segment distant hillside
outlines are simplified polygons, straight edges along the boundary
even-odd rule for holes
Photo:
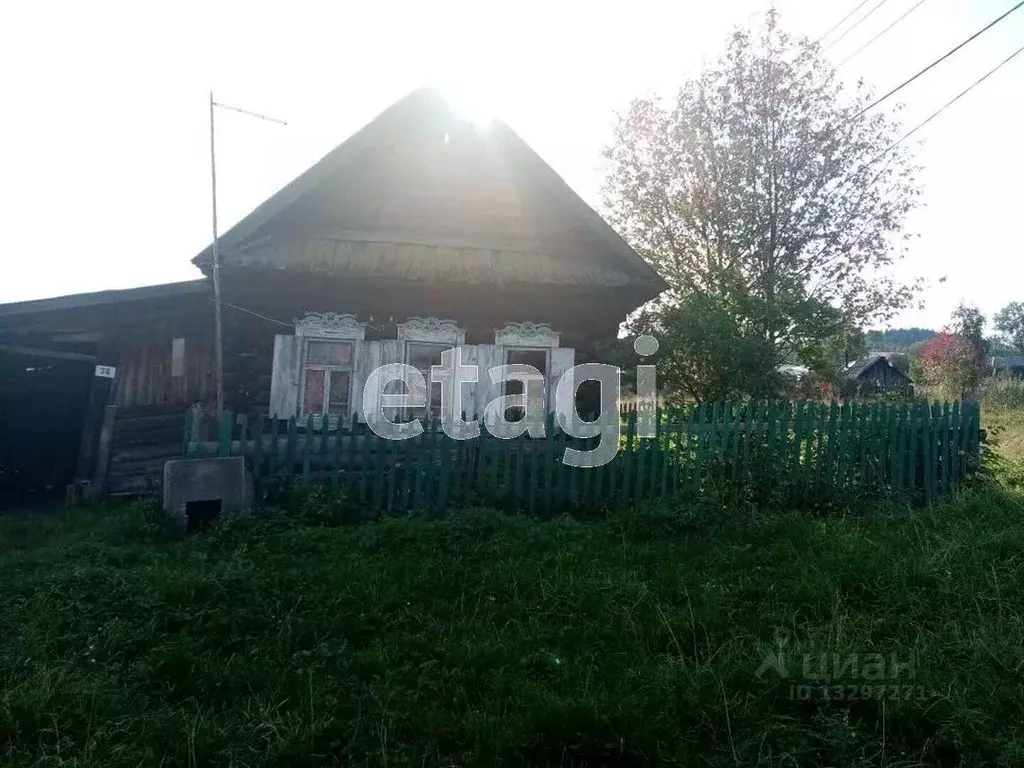
[[[913,328],[895,328],[882,331],[874,330],[865,332],[865,340],[870,352],[896,351],[908,349],[935,336],[937,331],[923,328],[911,327]]]

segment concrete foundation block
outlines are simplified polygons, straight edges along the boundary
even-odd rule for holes
[[[163,490],[163,508],[166,513],[190,530],[224,513],[236,513],[249,509],[253,499],[253,485],[243,457],[223,457],[218,458],[184,459],[167,461],[164,467]]]

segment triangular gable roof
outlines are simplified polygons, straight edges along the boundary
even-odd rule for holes
[[[420,89],[412,92],[391,106],[304,172],[261,204],[218,239],[219,251],[223,254],[242,247],[266,224],[287,210],[321,183],[336,176],[345,166],[358,160],[368,151],[401,134],[424,109],[452,111],[442,95],[430,89]],[[530,179],[553,196],[555,200],[602,240],[614,255],[621,269],[643,283],[649,283],[655,293],[667,287],[650,265],[592,208],[575,193],[562,178],[505,123],[496,120],[488,129],[490,136]],[[203,269],[208,266],[212,257],[212,243],[192,260]]]
[[[844,372],[846,379],[857,379],[868,371],[872,367],[879,362],[882,361],[889,365],[888,361],[885,355],[879,354],[876,354],[851,362]]]

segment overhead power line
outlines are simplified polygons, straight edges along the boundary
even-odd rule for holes
[[[927,0],[919,0],[913,6],[862,45],[839,62],[836,66],[838,68],[854,57],[862,52],[894,27],[925,2]]]
[[[1024,46],[1022,46],[981,77],[959,93],[920,123],[910,130],[882,152],[879,157],[887,153],[905,141],[918,131],[924,127],[963,97],[1016,57],[1024,52]]]
[[[946,53],[906,80],[879,98],[875,100],[858,112],[854,117],[858,117],[889,98],[968,44],[1003,20],[1024,5],[1024,0],[1021,1],[984,27],[973,34]]]
[[[839,42],[885,4],[889,0],[881,0],[874,6],[868,12],[823,49],[823,51],[827,51]]]
[[[861,8],[870,0],[862,0],[857,6],[835,24],[819,38],[816,42],[820,44],[825,38],[838,28],[856,13]]]

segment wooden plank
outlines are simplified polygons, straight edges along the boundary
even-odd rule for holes
[[[708,415],[706,402],[701,402],[693,412],[693,419],[696,437],[693,447],[693,468],[690,480],[690,490],[695,494],[700,491],[702,474],[706,454],[708,434]]]
[[[934,498],[934,479],[935,475],[933,463],[934,457],[933,439],[934,435],[933,431],[930,405],[925,404],[923,411],[924,416],[922,433],[923,437],[923,459],[922,463],[923,467],[922,474],[924,493],[926,503],[931,503]]]
[[[553,511],[553,487],[556,477],[555,455],[556,421],[554,413],[550,413],[546,416],[544,454],[544,466],[545,470],[544,485],[544,513],[550,515]],[[533,468],[537,468],[539,459],[536,455],[540,451],[534,451]],[[539,478],[535,475],[532,481],[535,485]],[[534,492],[531,488],[531,498]]]
[[[950,470],[950,463],[952,455],[950,440],[950,404],[947,402],[942,405],[942,410],[940,426],[940,453],[941,471],[940,478],[941,482],[940,495],[948,495],[950,492],[950,483],[951,479]]]
[[[804,436],[804,415],[805,405],[797,400],[794,404],[794,432],[791,449],[792,459],[790,474],[790,499],[795,502],[799,497],[800,478],[802,474],[801,461],[801,449]]]
[[[450,487],[453,476],[451,447],[449,444],[449,440],[446,435],[439,435],[438,438],[440,442],[440,469],[438,503],[438,507],[439,511],[446,512],[449,504],[450,494]]]
[[[218,438],[218,457],[225,457],[229,455],[234,416],[230,411],[224,411],[219,421]]]
[[[58,359],[91,363],[95,363],[98,359],[96,355],[33,347],[4,344],[0,344],[0,353],[14,354],[47,359]]]
[[[349,425],[349,438],[345,460],[345,481],[347,491],[353,499],[361,501],[363,497],[362,492],[361,476],[356,471],[356,460],[357,436],[359,429],[359,412],[353,411]]]
[[[114,431],[117,413],[117,406],[108,405],[104,409],[103,419],[100,427],[97,446],[95,467],[93,479],[93,484],[101,493],[107,489],[105,485],[110,455],[112,435]]]
[[[278,443],[279,437],[280,421],[275,418],[271,418],[270,425],[271,423],[270,441],[268,451],[269,464],[268,470],[271,475],[277,473],[278,463]]]
[[[663,497],[668,494],[669,484],[669,466],[671,455],[673,432],[671,428],[673,418],[679,417],[677,408],[670,407],[661,413],[657,421],[657,431],[659,435],[660,457],[660,487],[657,494]]]
[[[253,473],[256,477],[263,477],[263,433],[266,428],[266,417],[260,414],[254,422],[250,422],[250,438],[253,442],[253,448],[251,458]]]
[[[908,411],[906,403],[901,403],[895,410],[895,433],[893,464],[893,488],[896,495],[900,497],[904,496],[906,485],[906,464],[908,420]]]
[[[288,419],[287,434],[287,440],[284,461],[284,467],[286,472],[289,477],[294,477],[295,473],[295,466],[297,459],[297,425],[296,418],[293,416]]]
[[[621,491],[621,500],[624,505],[632,503],[634,489],[634,476],[636,429],[636,411],[631,409],[627,415],[626,440]]]
[[[319,447],[321,464],[319,474],[319,481],[322,485],[326,483],[331,474],[329,464],[329,459],[331,455],[328,449],[328,440],[330,432],[330,420],[329,415],[325,415],[321,422]],[[340,425],[340,417],[337,425]]]
[[[304,433],[304,438],[302,442],[301,453],[301,481],[304,485],[310,483],[310,460],[313,449],[312,445],[315,425],[313,415],[308,413]]]
[[[299,390],[301,374],[302,338],[291,335],[277,334],[274,339],[274,345],[272,363],[272,375],[269,408],[269,416],[283,419],[295,416],[298,410]]]
[[[396,489],[398,478],[398,468],[400,445],[406,441],[392,440],[385,440],[384,444],[386,468],[386,482],[387,486],[385,507],[387,512],[391,513],[395,511],[396,495]]]
[[[830,407],[821,404],[817,406],[816,439],[814,446],[812,492],[813,498],[821,498],[825,481],[828,459],[828,447],[831,441],[829,433],[830,423]]]
[[[950,441],[952,449],[952,455],[950,467],[951,483],[951,489],[954,493],[958,489],[963,478],[963,455],[961,443],[962,428],[962,414],[959,401],[955,401],[952,406],[950,418],[951,422],[951,430]]]
[[[892,404],[888,410],[887,444],[886,448],[887,454],[887,484],[886,488],[889,496],[895,496],[899,494],[899,472],[902,456],[900,452],[900,432],[901,426],[899,418],[900,405]]]

